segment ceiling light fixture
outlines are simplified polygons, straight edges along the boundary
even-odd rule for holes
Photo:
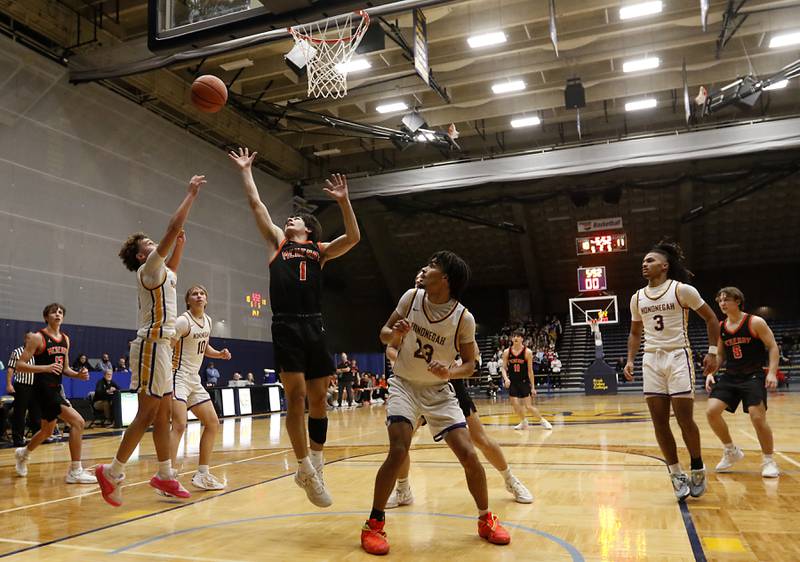
[[[237,70],[253,66],[254,65],[254,61],[248,58],[243,58],[236,60],[227,62],[220,64],[220,68],[226,71],[230,71]]]
[[[635,4],[621,7],[619,11],[619,16],[621,20],[632,19],[660,13],[663,9],[663,2],[659,0],[660,1],[652,1]]]
[[[647,98],[645,99],[629,102],[625,104],[625,111],[635,111],[654,108],[657,106],[657,100],[654,98]]]
[[[507,37],[505,33],[501,31],[497,31],[469,37],[467,41],[471,48],[480,48],[507,42]]]
[[[800,31],[796,31],[794,32],[778,35],[772,37],[769,44],[769,48],[777,48],[794,45],[800,43]]]
[[[337,155],[341,153],[341,149],[337,148],[329,148],[331,149],[326,149],[318,151],[313,152],[313,155],[319,157]]]
[[[631,72],[635,72],[657,68],[660,66],[660,58],[656,57],[649,57],[645,58],[627,61],[623,63],[623,72],[627,73]]]
[[[354,59],[346,63],[341,63],[336,65],[336,70],[343,74],[365,70],[370,69],[372,66],[368,59],[362,58],[358,59]]]
[[[525,82],[521,80],[514,80],[512,81],[496,83],[491,86],[493,93],[497,94],[501,94],[518,91],[524,90],[526,86]]]
[[[377,112],[382,113],[388,113],[406,110],[409,109],[405,102],[394,102],[386,104],[379,105],[375,108]]]
[[[541,120],[537,115],[532,117],[526,117],[522,118],[512,119],[510,123],[513,128],[519,128],[533,126],[541,124]]]
[[[788,83],[788,79],[784,79],[774,83],[764,88],[764,90],[770,91],[773,90],[783,89],[783,88],[787,87]]]

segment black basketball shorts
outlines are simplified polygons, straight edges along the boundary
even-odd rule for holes
[[[522,398],[530,397],[532,393],[532,389],[530,381],[527,376],[523,378],[521,377],[517,378],[512,376],[510,377],[510,385],[508,389],[509,397]]]
[[[294,318],[281,317],[272,319],[272,333],[275,359],[278,372],[303,372],[306,380],[315,379],[329,376],[335,373],[335,366],[327,345],[326,336],[321,317],[302,317]]]
[[[61,385],[54,385],[39,383],[34,385],[34,399],[39,403],[41,411],[41,418],[49,422],[55,420],[61,415],[61,406],[70,406],[70,404],[65,398],[61,389]]]
[[[726,411],[735,412],[741,401],[744,412],[748,412],[750,406],[757,406],[763,402],[766,411],[767,405],[767,391],[765,385],[765,376],[762,371],[748,375],[721,375],[717,377],[709,397],[719,399],[727,405]]]
[[[473,413],[477,412],[474,402],[469,394],[463,379],[451,379],[450,382],[454,389],[460,407],[466,419]]]

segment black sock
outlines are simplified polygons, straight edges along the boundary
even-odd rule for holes
[[[698,470],[703,468],[704,466],[701,456],[697,458],[691,458],[691,470]]]
[[[377,509],[373,508],[370,514],[369,519],[374,519],[377,521],[381,522],[385,520],[385,512]]]

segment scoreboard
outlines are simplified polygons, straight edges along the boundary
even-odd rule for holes
[[[610,234],[601,234],[576,238],[576,248],[578,256],[610,253],[617,252],[627,252],[627,242],[625,232],[618,232]]]
[[[605,266],[598,266],[594,267],[579,267],[577,271],[578,281],[578,289],[580,293],[589,292],[603,291],[607,289],[607,285],[606,270]]]

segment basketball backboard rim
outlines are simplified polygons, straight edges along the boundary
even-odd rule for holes
[[[613,309],[613,317],[605,321],[598,323],[599,326],[606,324],[619,324],[619,312],[617,295],[604,295],[606,296],[588,297],[577,297],[569,299],[569,317],[571,326],[591,326],[591,324],[586,318],[586,313],[601,310],[607,311]],[[582,306],[578,303],[602,302],[607,301],[607,306],[593,307],[591,308]],[[575,319],[575,310],[576,306],[583,313],[579,319]]]

